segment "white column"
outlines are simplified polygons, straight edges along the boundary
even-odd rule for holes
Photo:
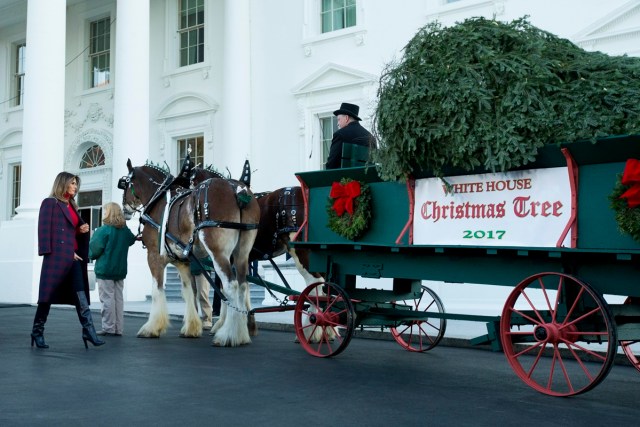
[[[114,129],[112,179],[112,201],[122,203],[122,190],[117,188],[117,180],[128,173],[126,165],[127,159],[131,159],[134,166],[141,166],[149,157],[149,130],[150,126],[149,97],[150,0],[117,0],[117,12],[115,49],[114,104]],[[128,273],[125,283],[125,301],[142,301],[150,292],[150,275],[146,260],[146,252],[140,244],[136,244],[129,250],[128,265]],[[127,224],[135,234],[139,223],[137,216]]]
[[[113,161],[112,169],[113,183],[112,200],[121,203],[122,191],[117,188],[117,182],[120,177],[127,174],[126,162],[129,157],[136,167],[148,160],[149,152],[149,43],[150,17],[149,0],[117,0],[117,19],[116,24],[114,94],[114,126]]]
[[[250,158],[251,149],[251,81],[250,36],[250,0],[226,0],[224,16],[223,81],[223,102],[220,110],[222,114],[222,146],[225,153],[220,153],[221,161],[217,166],[226,167],[233,171],[237,170],[242,167],[245,159]]]
[[[64,164],[64,127],[66,0],[29,0],[27,11],[27,24],[26,41],[27,47],[23,123],[21,200],[16,219],[36,218],[42,199],[48,195],[56,175],[61,172]]]

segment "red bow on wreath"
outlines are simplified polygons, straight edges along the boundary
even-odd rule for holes
[[[338,217],[342,216],[345,210],[352,216],[354,212],[353,200],[361,194],[360,182],[356,181],[351,181],[343,185],[338,182],[333,182],[330,194],[330,198],[336,199],[333,205],[333,209],[336,213]]]
[[[624,185],[631,186],[619,198],[627,198],[627,203],[629,208],[634,208],[640,205],[640,160],[634,159],[628,159],[626,163],[625,168],[621,182]]]

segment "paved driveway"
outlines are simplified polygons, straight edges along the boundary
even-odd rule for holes
[[[511,370],[502,354],[481,350],[441,346],[425,354],[408,353],[392,341],[355,338],[343,353],[333,359],[321,359],[310,356],[296,343],[292,332],[263,330],[250,345],[239,348],[215,348],[210,345],[210,338],[190,339],[178,338],[179,322],[175,321],[167,335],[157,339],[139,339],[134,336],[145,318],[126,316],[124,337],[106,337],[107,344],[99,348],[84,349],[75,310],[53,308],[45,331],[49,350],[31,349],[29,334],[35,307],[2,307],[0,313],[0,426],[126,426],[350,426],[529,426],[550,425],[575,426],[636,425],[639,417],[640,373],[628,366],[615,366],[602,384],[586,394],[570,398],[553,398],[534,391],[522,383]]]

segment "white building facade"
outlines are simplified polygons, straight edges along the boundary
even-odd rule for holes
[[[379,76],[386,64],[402,56],[402,48],[420,27],[436,19],[447,26],[476,15],[507,21],[527,15],[531,23],[588,49],[614,54],[640,55],[640,0],[401,0],[0,0],[0,235],[0,302],[36,303],[41,261],[37,254],[37,214],[41,200],[48,195],[55,175],[63,169],[81,176],[79,200],[85,219],[99,226],[101,205],[109,201],[121,202],[122,194],[116,187],[118,178],[125,174],[127,158],[138,166],[148,160],[169,166],[175,174],[189,146],[196,161],[238,178],[245,159],[251,160],[253,190],[259,192],[297,184],[295,172],[323,168],[335,123],[332,113],[343,101],[359,104],[364,126],[370,129]],[[124,297],[130,301],[144,300],[151,286],[144,249],[138,244],[131,250]],[[137,230],[137,219],[129,225]]]

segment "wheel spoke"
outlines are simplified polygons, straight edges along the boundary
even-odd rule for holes
[[[560,328],[563,329],[577,324],[581,321],[587,318],[593,314],[601,311],[600,308],[594,308],[594,309],[575,319],[568,323],[566,323],[561,324]],[[580,334],[585,335],[586,333],[587,332],[583,332]],[[568,320],[568,315],[566,320],[565,318],[565,322]]]
[[[558,281],[558,287],[556,293],[556,297],[553,310],[551,310],[553,322],[557,322],[557,318],[556,317],[561,300],[562,293],[564,292],[564,277],[562,276],[561,275]]]
[[[581,297],[583,292],[584,292],[584,288],[581,288],[579,292],[577,297],[575,298],[573,303],[565,318],[565,322],[569,319],[570,319],[579,301],[581,301]],[[584,317],[586,316],[582,316],[582,318]]]
[[[526,292],[523,290],[521,293],[521,294],[525,299],[538,318],[540,323],[544,323],[544,319],[541,316],[539,312],[529,298]],[[532,320],[533,322],[533,319],[529,319]]]
[[[409,351],[422,352],[430,350],[436,346],[444,335],[446,328],[446,320],[439,315],[435,320],[416,316],[416,320],[402,322],[390,328],[393,337],[401,346]],[[406,316],[408,307],[411,312],[422,313],[444,313],[444,309],[442,303],[437,295],[433,291],[423,285],[419,297],[391,303],[393,308],[397,310],[399,315]]]
[[[542,393],[557,396],[570,396],[588,391],[602,381],[612,366],[617,345],[615,323],[604,298],[590,286],[571,276],[560,273],[540,273],[526,279],[516,286],[505,303],[500,323],[501,340],[506,357],[516,374],[529,386]]]
[[[606,356],[604,356],[596,352],[585,347],[569,341],[563,340],[563,343],[565,343],[573,353],[577,360],[581,360],[578,356],[573,350],[574,347],[578,349],[599,360],[604,361],[606,360]]]
[[[552,321],[555,321],[555,315],[556,311],[555,308],[552,308],[547,290],[546,289],[541,276],[538,280],[540,288],[541,289],[545,299],[548,309],[552,316]],[[563,280],[562,276],[559,280],[561,281]],[[561,286],[560,282],[559,284],[559,288]]]
[[[301,293],[296,304],[296,310],[294,314],[294,324],[299,342],[308,353],[318,357],[328,357],[336,355],[343,351],[348,344],[353,333],[354,325],[353,307],[343,290],[325,282],[321,284],[311,284]],[[322,286],[326,286],[327,294],[323,292]],[[310,309],[305,309],[305,303],[309,305]],[[343,335],[338,331],[343,331]]]
[[[537,320],[518,310],[514,309],[512,309],[511,312],[517,314],[530,321],[531,321],[532,324],[537,325],[545,322],[541,319]]]
[[[571,393],[575,392],[575,390],[572,383],[565,364],[562,358],[561,354],[557,345],[554,345],[554,356],[560,366],[563,376],[568,387]],[[548,387],[549,390],[552,390],[552,387]],[[552,378],[549,379],[552,380]]]
[[[531,351],[539,347],[542,347],[540,351],[544,350],[544,346],[542,342],[537,342],[532,345],[527,347],[523,350],[519,352],[514,354],[516,358],[527,354]]]
[[[532,378],[531,377],[541,358],[543,354],[543,352],[545,348],[543,344],[544,343],[537,343],[539,344],[535,346],[530,348],[532,350],[539,346],[538,351],[538,352],[527,375],[528,378]]]
[[[581,348],[578,346],[572,345],[568,343],[569,350],[580,367],[589,380],[593,382],[594,378],[591,373],[587,368],[584,362],[579,356],[576,352],[574,347]]]

